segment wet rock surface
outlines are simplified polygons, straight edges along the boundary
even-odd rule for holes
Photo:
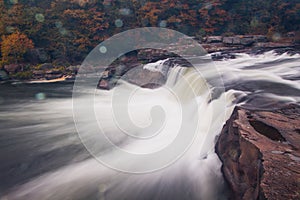
[[[150,88],[152,89],[160,87],[165,84],[167,77],[168,72],[170,68],[174,67],[175,65],[179,65],[183,67],[190,67],[191,65],[186,60],[179,57],[173,53],[169,53],[163,50],[151,49],[143,49],[121,57],[106,68],[99,71],[102,71],[97,87],[99,89],[110,90],[116,85],[117,85],[119,80],[127,81],[128,82],[144,88]],[[161,70],[157,69],[155,71],[143,68],[148,63],[153,63],[161,60],[164,60],[162,64],[165,68]]]
[[[223,164],[222,170],[225,178],[228,183],[231,190],[231,199],[268,199],[272,200],[285,199],[300,199],[300,105],[291,104],[290,105],[278,106],[278,108],[271,110],[256,110],[243,107],[237,107],[223,129],[218,139],[216,146],[216,151]]]
[[[10,65],[5,65],[4,68],[5,71],[9,73],[7,74],[12,74],[22,70],[23,67],[24,69],[24,65],[22,64],[8,64]]]

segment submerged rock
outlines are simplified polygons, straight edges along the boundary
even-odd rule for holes
[[[223,129],[216,145],[216,151],[223,164],[222,170],[232,192],[231,199],[267,199],[271,200],[284,199],[300,199],[300,106],[292,104],[272,111],[256,110],[250,110],[245,108],[237,107]]]

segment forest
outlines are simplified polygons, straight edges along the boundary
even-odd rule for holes
[[[95,0],[0,0],[0,22],[1,66],[13,63],[26,62],[26,52],[31,49],[40,48],[44,50],[48,56],[45,61],[63,59],[72,64],[82,62],[84,58],[94,47],[107,38],[126,30],[139,27],[164,27],[176,30],[188,35],[200,38],[204,36],[213,35],[257,34],[270,35],[275,33],[286,34],[290,32],[299,30],[300,12],[300,0],[294,0],[187,0]]]

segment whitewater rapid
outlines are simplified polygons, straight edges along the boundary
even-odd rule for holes
[[[96,157],[107,159],[108,163],[100,163],[97,159],[90,157],[46,172],[12,188],[2,196],[1,200],[6,199],[56,200],[63,199],[203,199],[227,199],[226,188],[221,172],[221,164],[215,152],[214,147],[218,135],[237,104],[244,104],[252,98],[262,97],[278,101],[300,103],[300,58],[299,54],[290,55],[286,53],[279,55],[273,51],[258,55],[238,54],[236,59],[212,62],[217,71],[210,66],[202,66],[200,72],[193,68],[185,68],[177,65],[165,72],[168,77],[165,86],[152,90],[139,87],[126,82],[120,81],[120,85],[110,91],[96,90],[91,89],[86,91],[95,93],[94,106],[94,113],[97,124],[108,139],[118,147],[129,153],[142,155],[158,153],[163,149],[169,146],[175,141],[181,127],[187,132],[193,132],[192,139],[186,149],[171,162],[164,165],[158,165],[165,157],[157,157],[150,163],[142,163],[137,160],[131,160],[127,157],[120,157],[118,150],[105,143],[92,140],[98,133],[92,128],[96,125],[90,121],[89,112],[82,112],[80,120],[75,120],[77,128],[85,133],[78,136],[92,154]],[[25,105],[27,109],[10,112],[7,116],[13,118],[24,118],[29,113],[34,116],[32,120],[42,119],[49,130],[45,134],[74,134],[75,129],[71,124],[74,114],[71,97],[63,99],[47,99],[41,103]],[[59,148],[74,142],[78,143],[74,136],[57,141],[48,141],[53,144],[39,148]],[[164,60],[146,66],[145,70],[162,71]],[[86,94],[82,94],[76,102],[84,104],[88,102]],[[38,126],[29,127],[25,125],[20,125],[20,129],[26,127],[29,131],[35,129],[45,129]],[[132,169],[144,173],[132,173]],[[119,111],[126,108],[125,114]],[[118,165],[122,170],[115,169]],[[215,87],[220,84],[220,88]]]

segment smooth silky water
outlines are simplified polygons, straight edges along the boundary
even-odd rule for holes
[[[213,149],[218,135],[236,105],[252,102],[251,106],[270,109],[268,101],[257,101],[256,99],[272,99],[278,101],[300,103],[300,55],[278,54],[273,51],[258,55],[237,54],[237,59],[214,62],[222,78],[225,90],[217,96],[213,94],[214,87],[209,84],[216,76],[210,67],[202,68],[201,75],[193,68],[186,68],[176,65],[168,71],[166,85],[157,89],[148,89],[139,87],[120,80],[118,86],[109,91],[96,90],[89,88],[84,92],[95,92],[94,103],[94,113],[97,124],[114,145],[132,154],[149,154],[158,152],[174,142],[180,128],[184,126],[186,131],[194,133],[192,142],[174,161],[157,168],[151,168],[165,158],[159,156],[150,163],[143,163],[120,156],[114,148],[98,141],[89,141],[95,132],[88,116],[78,124],[74,124],[72,105],[72,83],[0,84],[0,121],[1,125],[0,144],[1,175],[0,180],[0,199],[58,200],[63,199],[198,199],[227,199],[227,191],[221,171],[221,163]],[[96,156],[102,156],[114,165],[120,164],[124,169],[146,169],[147,173],[131,173],[101,164]],[[146,65],[145,69],[160,71],[164,61]],[[127,116],[117,110],[124,100],[126,104]],[[78,97],[80,102],[86,102],[87,95],[83,93]],[[81,141],[95,148],[86,150]],[[85,130],[83,135],[77,135],[78,125],[81,130]],[[91,113],[82,112],[82,118]],[[118,98],[116,102],[112,103],[112,98]],[[90,155],[88,150],[92,152],[96,158]]]

